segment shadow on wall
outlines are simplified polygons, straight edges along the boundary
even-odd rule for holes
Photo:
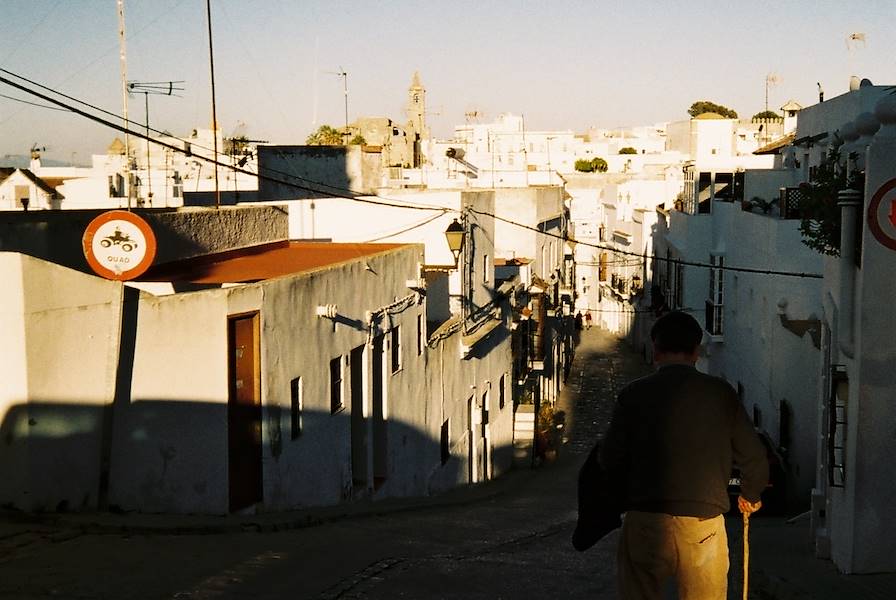
[[[225,404],[185,400],[144,400],[103,406],[38,400],[10,407],[0,424],[0,507],[35,512],[108,510],[171,513],[225,514],[256,503],[259,510],[284,510],[398,496],[424,496],[466,483],[469,473],[468,424],[453,428],[449,442],[450,454],[443,462],[443,445],[419,429],[394,421],[388,421],[382,448],[375,445],[370,419],[353,421],[348,410],[334,414],[318,411],[293,412],[289,407],[255,407],[237,411]],[[386,456],[385,478],[357,477],[359,471],[374,473],[374,454]],[[494,447],[493,463],[511,463],[511,447]],[[365,435],[353,429],[359,422],[368,428]]]
[[[380,185],[382,164],[381,153],[366,146],[258,146],[258,161],[259,177],[257,198],[261,201],[346,197],[375,194],[376,188]]]

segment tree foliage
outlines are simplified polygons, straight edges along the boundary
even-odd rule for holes
[[[864,189],[864,172],[854,171],[848,178],[846,169],[841,160],[840,148],[836,146],[831,148],[825,158],[816,169],[814,178],[808,182],[801,183],[799,188],[802,193],[799,207],[801,219],[799,228],[805,245],[822,254],[839,257],[841,234],[841,210],[838,204],[838,195],[840,191],[848,189],[860,190]]]
[[[343,145],[344,143],[343,136],[341,132],[329,125],[323,124],[314,133],[310,134],[306,140],[306,145]]]
[[[574,166],[576,171],[588,173],[595,172],[606,172],[608,169],[608,163],[602,158],[596,157],[590,160],[586,159],[579,159],[575,161]]]
[[[360,134],[356,134],[350,141],[349,144],[352,145],[366,145],[367,143],[365,138]]]
[[[703,100],[694,102],[688,110],[688,114],[692,117],[696,117],[701,114],[709,112],[716,113],[726,118],[730,118],[734,119],[738,118],[737,112],[724,106],[715,103],[710,101]]]
[[[621,154],[625,154],[627,155],[632,154],[636,154],[638,153],[636,149],[632,147],[628,146],[620,149],[619,149],[618,153]]]
[[[753,115],[752,120],[769,119],[782,119],[781,115],[773,111],[769,110],[764,111],[760,112]]]

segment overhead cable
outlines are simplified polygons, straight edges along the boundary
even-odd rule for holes
[[[655,256],[647,256],[643,254],[577,240],[575,244],[625,255],[639,257],[643,260],[653,260],[663,262],[669,262],[680,265],[717,269],[717,270],[793,277],[804,278],[823,278],[822,274],[800,272],[782,271],[745,267],[722,266],[706,263]],[[510,220],[485,211],[469,208],[470,212],[490,217],[503,222],[565,241],[568,241],[568,236],[542,230],[538,228]]]

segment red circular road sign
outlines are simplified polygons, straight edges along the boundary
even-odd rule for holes
[[[873,196],[868,208],[867,220],[869,228],[876,239],[885,247],[896,250],[896,177],[883,184]]]
[[[156,252],[156,241],[153,231],[146,221],[132,212],[117,210],[103,213],[93,219],[87,227],[82,239],[83,250],[88,263],[97,274],[108,279],[119,280],[129,280],[137,277],[147,270],[152,263]]]

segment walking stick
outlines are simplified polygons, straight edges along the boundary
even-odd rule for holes
[[[749,556],[749,513],[742,513],[743,521],[743,600],[748,600]]]

